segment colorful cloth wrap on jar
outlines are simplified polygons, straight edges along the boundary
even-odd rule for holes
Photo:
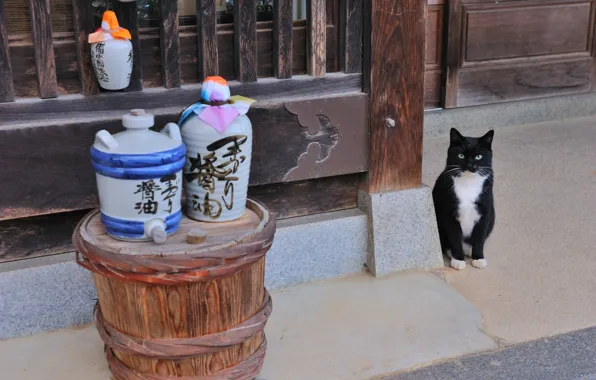
[[[227,81],[218,76],[213,77],[207,77],[203,83],[201,94],[202,101],[194,104],[188,107],[183,111],[178,123],[181,127],[188,117],[195,113],[202,121],[208,124],[220,133],[223,133],[233,120],[240,115],[245,115],[248,111],[251,105],[256,100],[240,96],[230,96],[230,90]]]
[[[90,43],[97,43],[115,39],[126,39],[131,40],[131,36],[130,32],[126,29],[119,26],[119,23],[115,13],[112,11],[107,11],[103,13],[101,28],[97,29],[96,32],[89,34],[88,41]]]

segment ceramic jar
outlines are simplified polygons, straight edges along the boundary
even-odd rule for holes
[[[148,129],[154,125],[154,116],[142,110],[133,110],[121,119],[126,130],[112,135],[106,130],[99,131],[96,135],[95,142],[91,149],[92,162],[96,175],[100,203],[101,219],[108,234],[116,239],[125,240],[152,240],[158,243],[163,243],[167,236],[175,232],[179,226],[182,217],[181,208],[182,172],[186,159],[186,149],[182,141],[179,128],[175,123],[168,123],[160,133]]]
[[[130,33],[126,29],[119,27],[118,21],[113,11],[107,11],[103,14],[102,27],[95,32],[89,35],[89,41],[91,44],[91,58],[94,71],[100,86],[105,89],[110,90],[119,90],[127,88],[129,86],[134,60]]]
[[[192,219],[208,222],[224,222],[240,218],[245,212],[251,162],[252,146],[252,125],[246,114],[253,100],[242,97],[230,97],[229,87],[222,77],[209,77],[204,82],[202,92],[202,101],[191,106],[183,111],[179,123],[183,140],[187,148],[187,160],[184,170],[184,187],[186,195],[186,215]]]

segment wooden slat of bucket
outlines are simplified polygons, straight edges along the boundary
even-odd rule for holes
[[[214,76],[219,74],[218,61],[217,30],[217,20],[216,5],[214,0],[196,0],[197,31],[198,39],[198,54],[199,78],[201,81],[208,76]]]
[[[307,36],[308,40],[307,47],[307,66],[308,74],[312,76],[324,76],[326,72],[326,0],[307,0],[307,14],[308,32]]]
[[[252,266],[229,277],[212,281],[180,285],[158,286],[142,283],[123,282],[93,274],[100,306],[105,320],[117,329],[129,335],[148,338],[186,338],[200,336],[224,331],[239,324],[253,315],[260,309],[264,296],[263,280],[265,258]],[[207,375],[227,367],[233,366],[248,358],[263,343],[264,333],[259,333],[244,342],[218,352],[180,360],[164,360],[115,351],[116,357],[126,366],[142,373],[157,373],[170,376],[188,376]]]
[[[241,82],[252,82],[257,81],[257,31],[256,18],[256,0],[235,0],[234,5],[234,40],[235,44],[234,57],[235,63],[236,79]]]
[[[362,56],[363,52],[362,48],[363,30],[363,0],[340,0],[340,61],[342,71],[349,73],[353,73],[362,72]]]
[[[132,36],[133,56],[133,69],[131,74],[130,83],[128,87],[123,91],[141,91],[143,88],[141,62],[141,50],[138,13],[136,1],[134,2],[123,2],[117,1],[115,4],[115,10],[121,27],[128,29]]]
[[[37,80],[39,97],[43,99],[58,97],[58,91],[55,62],[49,0],[29,0],[32,25],[32,36],[35,52],[35,60],[37,71]]]
[[[205,281],[172,283],[168,285],[158,285],[137,281],[123,281],[117,278],[104,276],[99,272],[93,273],[102,320],[124,335],[151,340],[186,338],[195,338],[227,331],[236,327],[262,311],[266,301],[264,283],[265,257],[263,256],[231,274]],[[248,199],[246,212],[240,220],[224,223],[201,223],[184,218],[178,231],[163,246],[145,242],[134,243],[117,241],[108,237],[101,226],[97,212],[92,213],[82,220],[74,235],[75,246],[80,254],[85,254],[86,249],[100,249],[111,252],[134,251],[134,255],[115,255],[121,258],[151,257],[156,261],[168,261],[177,258],[210,256],[227,251],[250,253],[255,239],[272,238],[276,221],[266,208],[259,203]],[[202,350],[203,354],[192,357],[169,359],[153,355],[138,355],[129,349],[121,350],[116,346],[107,355],[117,380],[142,379],[165,379],[169,376],[211,379],[218,380],[228,379],[227,375],[235,366],[233,379],[252,379],[243,375],[243,371],[259,371],[263,358],[259,351],[264,349],[265,340],[264,333],[260,331],[240,343],[208,350]],[[198,228],[207,234],[206,242],[194,245],[186,243],[185,237],[188,232]],[[110,353],[120,362],[114,362]],[[129,376],[131,368],[135,373]]]
[[[0,102],[10,102],[14,101],[14,96],[15,96],[13,79],[9,51],[9,45],[5,20],[6,20],[6,16],[4,8],[4,0],[0,0]]]
[[[82,94],[87,96],[99,94],[99,85],[93,70],[91,59],[90,45],[88,43],[88,35],[94,31],[94,8],[91,1],[87,0],[73,0],[74,12],[74,18],[75,40]]]
[[[165,88],[173,88],[180,87],[181,83],[180,62],[179,23],[178,14],[178,0],[160,0],[160,11],[161,16],[160,27],[161,58],[162,72],[162,80]]]
[[[274,28],[273,34],[274,38],[273,53],[273,59],[274,77],[281,79],[292,78],[292,61],[293,57],[292,53],[293,39],[293,0],[274,0],[273,4],[274,12],[273,16]]]

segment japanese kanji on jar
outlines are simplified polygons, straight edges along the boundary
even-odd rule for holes
[[[226,81],[220,77],[209,77],[204,80],[200,101],[188,107],[182,112],[179,122],[183,140],[187,148],[187,160],[184,170],[184,183],[187,205],[187,216],[195,220],[211,222],[223,222],[240,218],[245,213],[252,151],[252,125],[246,114],[254,100],[239,96],[230,96],[230,90]]]
[[[123,125],[127,130],[112,135],[106,130],[99,131],[91,150],[92,163],[95,170],[100,202],[101,220],[107,233],[114,238],[122,240],[152,240],[158,243],[164,243],[167,237],[178,229],[181,219],[182,170],[186,160],[186,149],[182,141],[178,125],[169,122],[160,133],[150,130],[154,123],[154,116],[142,110],[133,110],[128,114],[123,116]]]

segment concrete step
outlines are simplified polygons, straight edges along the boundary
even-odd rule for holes
[[[260,380],[361,380],[414,367],[433,361],[496,348],[496,343],[482,331],[481,312],[435,275],[427,272],[404,272],[379,279],[362,273],[351,277],[301,285],[272,292],[274,308],[266,330],[268,341],[267,356]],[[25,380],[103,380],[111,378],[102,351],[103,344],[92,325],[79,328],[63,330],[0,342],[0,366],[3,378]]]

